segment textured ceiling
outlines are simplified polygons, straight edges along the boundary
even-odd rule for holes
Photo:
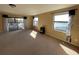
[[[16,4],[16,7],[15,8],[11,8],[11,7],[7,5],[9,4],[0,4],[0,12],[10,13],[13,14],[26,15],[35,15],[47,12],[56,10],[68,7],[74,6],[74,4]]]

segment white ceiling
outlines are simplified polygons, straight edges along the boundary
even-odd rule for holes
[[[40,14],[46,12],[52,11],[64,8],[74,6],[74,4],[16,4],[16,7],[14,8],[10,8],[12,7],[8,6],[8,4],[0,4],[0,12],[4,12],[13,14],[26,15],[35,15]]]

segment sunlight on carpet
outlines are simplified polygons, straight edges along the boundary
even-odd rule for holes
[[[61,48],[68,54],[70,55],[74,55],[79,54],[77,52],[72,49],[69,48],[61,44],[60,43]]]
[[[35,39],[37,35],[37,32],[33,30],[30,34],[30,36],[34,38]]]

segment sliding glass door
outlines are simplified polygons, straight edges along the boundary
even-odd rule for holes
[[[9,27],[9,31],[13,31],[18,29],[18,25],[17,27],[18,24],[17,24],[15,19],[13,18],[8,18],[8,25],[7,26]]]
[[[24,29],[24,19],[22,18],[16,18],[16,20],[17,26],[19,30],[22,29]]]
[[[5,22],[6,30],[9,31],[21,30],[24,29],[24,19],[22,18],[5,18]]]

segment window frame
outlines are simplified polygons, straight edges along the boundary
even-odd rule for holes
[[[57,29],[54,27],[55,23],[55,22],[62,23],[68,23],[67,29],[70,25],[69,25],[71,21],[70,19],[70,15],[69,17],[69,21],[55,21],[55,16],[60,15],[68,14],[69,16],[69,12],[61,12],[59,13],[55,13],[53,16],[53,29],[58,32],[67,33],[66,31],[61,30]],[[69,30],[69,29],[68,28],[68,30]]]
[[[34,27],[38,27],[38,19],[37,21],[34,20],[34,18],[38,18],[38,16],[34,16],[33,21],[33,25]],[[37,25],[35,25],[35,22],[37,23]]]

